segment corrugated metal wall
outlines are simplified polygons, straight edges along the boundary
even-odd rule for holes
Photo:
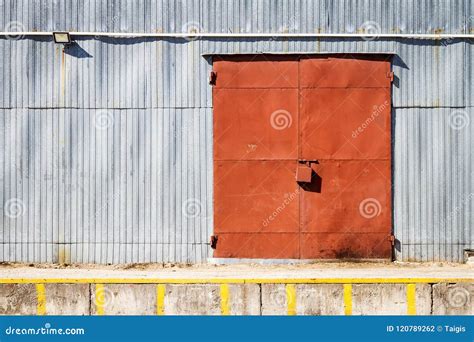
[[[393,116],[394,120],[394,231],[398,240],[396,257],[402,260],[461,260],[463,248],[474,248],[473,185],[472,176],[474,136],[473,42],[469,41],[326,39],[144,39],[82,38],[65,52],[49,38],[5,37],[0,40],[0,75],[3,85],[0,89],[0,199],[4,209],[0,214],[0,260],[38,262],[202,262],[212,255],[208,243],[212,230],[212,113],[211,90],[206,78],[213,65],[205,54],[231,53],[292,52],[394,52]],[[2,0],[0,4],[0,27],[4,31],[35,31],[186,32],[195,30],[209,32],[363,32],[364,28],[386,33],[474,32],[474,5],[468,0],[380,1],[216,0],[60,1]]]
[[[206,243],[211,232],[212,205],[211,200],[212,140],[209,134],[212,126],[212,111],[204,108],[172,109],[4,109],[0,111],[0,141],[2,173],[0,199],[4,205],[1,240],[2,260],[47,262],[56,261],[91,263],[157,262],[162,260],[183,262],[204,261],[208,255]]]
[[[444,260],[461,261],[463,249],[474,247],[474,183],[472,175],[474,170],[474,157],[472,148],[474,144],[474,108],[396,108],[393,113],[395,117],[395,142],[394,185],[395,189],[394,212],[394,221],[395,235],[401,243],[401,250],[396,255],[403,260],[440,261]]]

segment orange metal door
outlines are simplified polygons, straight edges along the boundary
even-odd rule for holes
[[[305,259],[322,258],[336,259],[343,258],[391,258],[391,174],[390,65],[389,61],[370,58],[328,57],[324,58],[302,58],[300,62],[300,133],[299,160],[316,161],[310,163],[315,175],[312,182],[321,183],[318,187],[301,191],[300,204],[301,244],[300,257]]]
[[[214,116],[214,233],[217,238],[215,257],[257,258],[391,258],[391,223],[390,66],[388,61],[367,58],[307,57],[250,56],[218,58],[214,62],[214,72],[218,75],[213,90]]]
[[[299,210],[298,185],[294,179],[294,172],[298,155],[298,61],[294,58],[267,58],[261,56],[248,58],[244,57],[215,60],[213,68],[217,75],[216,84],[213,89],[214,125],[214,233],[217,237],[215,257],[262,258],[299,258]]]

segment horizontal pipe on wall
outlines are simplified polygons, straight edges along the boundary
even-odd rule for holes
[[[415,33],[411,34],[389,33],[337,33],[204,33],[144,33],[102,32],[69,32],[71,36],[87,36],[102,37],[125,38],[143,38],[147,37],[158,38],[362,38],[390,38],[413,39],[474,39],[474,34],[419,34]],[[0,36],[52,36],[53,32],[0,32]]]

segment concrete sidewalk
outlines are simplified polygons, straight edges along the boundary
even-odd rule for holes
[[[257,279],[317,279],[326,280],[339,278],[344,279],[400,279],[405,278],[418,279],[437,278],[474,280],[474,265],[460,264],[431,264],[409,263],[316,263],[314,264],[290,265],[267,265],[247,264],[225,265],[165,266],[152,264],[148,265],[111,266],[89,265],[73,266],[39,265],[28,266],[23,264],[0,265],[0,279],[90,279],[142,279],[146,280],[159,279]]]

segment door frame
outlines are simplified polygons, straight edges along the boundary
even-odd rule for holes
[[[393,63],[397,53],[384,51],[385,52],[362,52],[358,53],[334,52],[292,52],[286,53],[272,52],[250,53],[206,53],[202,55],[207,61],[209,66],[209,85],[212,89],[214,83],[218,77],[213,70],[214,62],[219,58],[226,60],[234,58],[251,58],[257,56],[269,56],[270,60],[276,57],[281,57],[294,58],[299,61],[302,56],[308,57],[315,56],[340,57],[345,56],[366,57],[383,57],[390,65],[390,72],[392,79],[390,85],[390,132],[391,136],[390,143],[390,219],[391,256],[390,261],[396,260],[395,253],[395,249],[399,249],[399,241],[394,235],[394,188],[395,184],[394,173],[394,166],[395,162],[394,157],[395,135],[395,119],[393,105],[393,84],[394,82]],[[346,261],[350,260],[375,261],[385,261],[388,259],[370,259],[366,258],[360,259],[272,259],[246,258],[232,258],[214,257],[214,252],[215,244],[218,243],[218,237],[215,233],[215,228],[214,215],[215,211],[214,166],[214,140],[211,139],[213,144],[212,149],[212,161],[213,165],[212,184],[213,221],[212,232],[209,242],[212,252],[213,257],[209,258],[211,262],[225,264],[230,263],[247,262],[281,263],[288,261],[305,263],[316,260],[325,261]],[[214,124],[214,113],[215,109],[213,96],[211,96],[212,119]]]

